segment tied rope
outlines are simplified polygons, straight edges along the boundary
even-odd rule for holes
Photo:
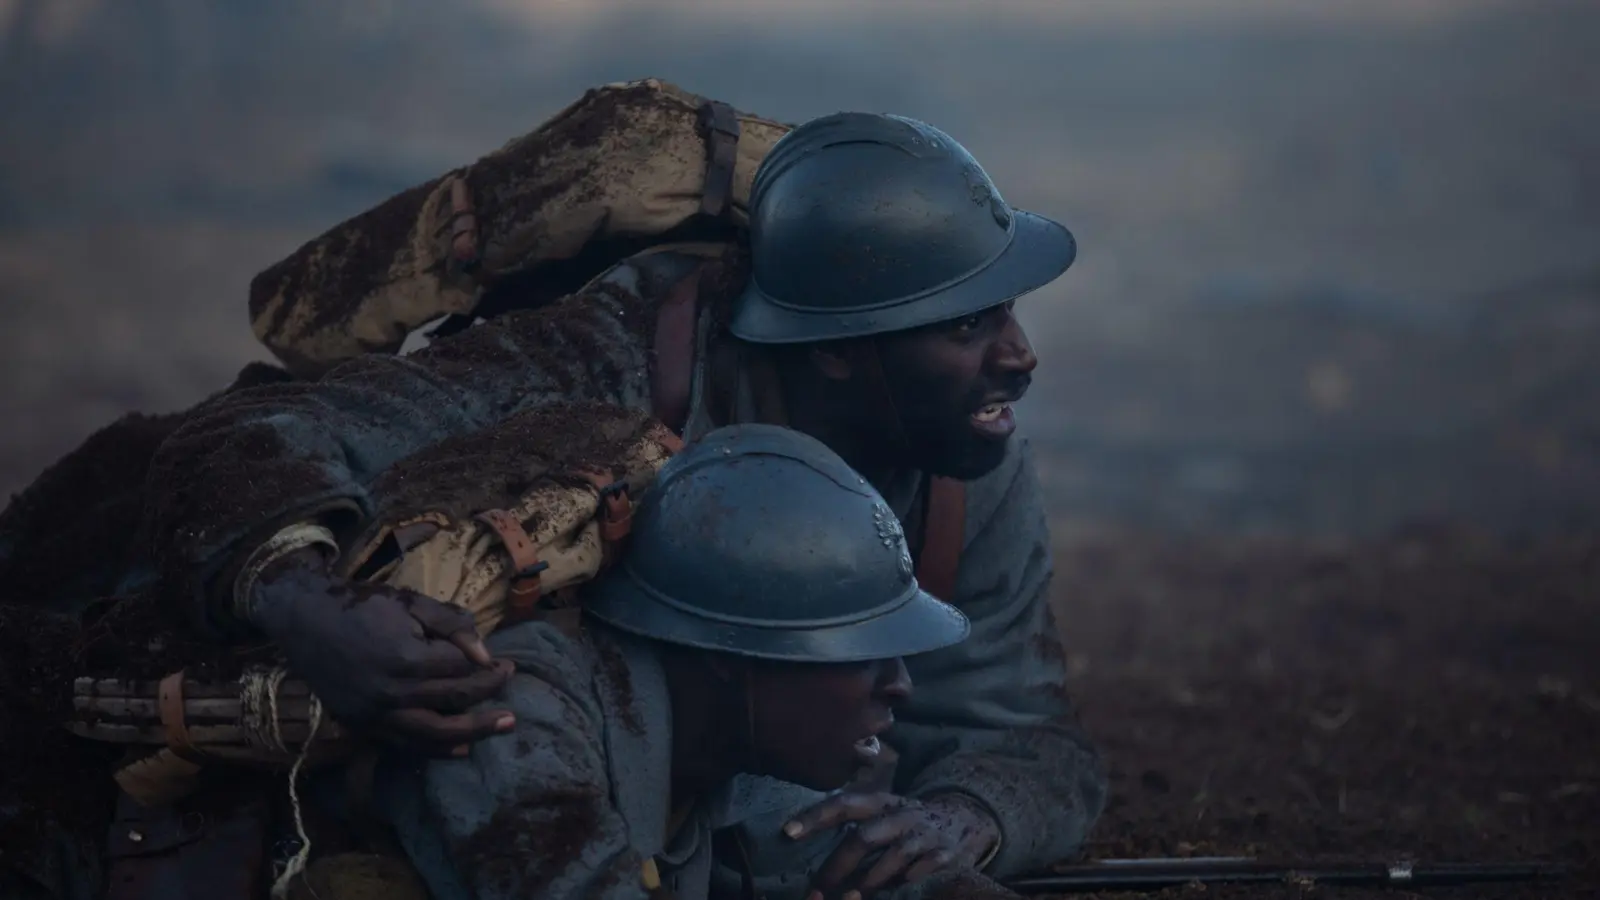
[[[254,745],[286,754],[288,749],[283,737],[278,705],[278,693],[288,671],[282,666],[267,671],[255,670],[241,674],[241,721],[246,737]],[[299,847],[274,880],[270,895],[277,900],[286,898],[291,881],[305,870],[310,851],[310,839],[305,827],[297,780],[321,724],[323,707],[313,693],[309,698],[309,732],[288,773],[288,791]]]

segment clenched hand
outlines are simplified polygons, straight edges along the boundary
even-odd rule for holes
[[[847,900],[869,897],[877,891],[923,880],[936,873],[974,867],[999,838],[999,826],[979,804],[957,794],[915,800],[888,793],[845,792],[825,800],[786,825],[785,834],[794,839],[850,824],[855,826],[816,874],[808,900],[842,896]]]
[[[403,747],[432,756],[465,754],[467,743],[510,730],[514,722],[508,710],[467,711],[474,705],[498,695],[512,673],[511,663],[491,660],[469,613],[409,590],[346,581],[328,573],[320,553],[310,549],[289,555],[266,569],[256,583],[252,621],[284,652],[290,670],[304,679],[332,716],[342,724]]]

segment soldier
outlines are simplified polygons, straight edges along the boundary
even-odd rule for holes
[[[979,164],[953,138],[923,123],[894,116],[844,113],[806,122],[781,140],[762,163],[752,194],[749,284],[729,310],[710,302],[686,321],[693,348],[681,425],[688,439],[737,421],[783,423],[819,438],[875,486],[910,533],[918,567],[944,573],[936,590],[971,619],[973,639],[907,663],[921,688],[887,737],[899,760],[878,784],[860,784],[779,827],[798,837],[851,822],[859,825],[819,874],[819,886],[832,890],[878,857],[900,861],[933,848],[1000,878],[1075,854],[1104,804],[1105,783],[1097,754],[1075,723],[1048,593],[1052,562],[1046,516],[1028,444],[1016,431],[1011,404],[1024,395],[1037,360],[1013,312],[1013,300],[1057,278],[1075,259],[1075,241],[1064,226],[1007,205]],[[688,253],[661,251],[632,257],[559,305],[501,316],[404,357],[371,355],[346,363],[314,384],[264,386],[220,397],[198,407],[159,450],[149,471],[145,534],[168,536],[154,544],[155,563],[194,606],[195,619],[224,639],[273,640],[341,723],[439,754],[516,726],[492,704],[467,711],[440,698],[479,701],[493,697],[509,677],[475,635],[470,618],[444,605],[401,601],[377,591],[360,605],[338,601],[346,588],[323,567],[373,505],[365,487],[394,460],[541,404],[572,399],[647,408],[673,361],[663,349],[664,306],[716,281],[717,268]],[[253,578],[268,565],[301,570],[293,577]],[[965,483],[954,504],[939,502],[953,478]],[[959,548],[959,558],[932,559],[941,540]]]
[[[395,835],[435,900],[541,897],[637,898],[659,885],[679,900],[706,898],[711,887],[713,832],[727,827],[752,844],[762,838],[738,830],[749,813],[841,787],[880,752],[880,741],[912,687],[902,658],[957,644],[970,630],[964,615],[918,588],[905,542],[878,493],[823,444],[796,431],[768,424],[719,428],[669,462],[636,513],[631,549],[620,564],[583,588],[586,625],[576,630],[539,620],[502,628],[486,641],[495,656],[515,663],[505,700],[517,722],[510,732],[475,743],[468,757],[389,767],[374,786]],[[952,858],[933,849],[911,860],[910,881],[948,869]]]

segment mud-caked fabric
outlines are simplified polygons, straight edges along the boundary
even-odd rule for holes
[[[146,545],[137,536],[144,509],[146,477],[153,457],[164,440],[184,422],[185,410],[157,415],[129,413],[95,432],[37,476],[23,491],[11,497],[0,512],[0,581],[5,587],[0,603],[76,617],[95,600],[137,590],[150,580]],[[233,394],[256,386],[290,381],[293,377],[278,367],[255,361],[245,366],[221,395]]]
[[[476,432],[546,403],[599,401],[642,410],[650,409],[650,350],[657,309],[668,288],[701,260],[665,253],[638,257],[611,270],[581,291],[552,306],[510,313],[404,356],[372,354],[349,361],[313,382],[270,385],[214,399],[194,409],[154,454],[146,487],[145,534],[166,536],[155,543],[156,564],[179,602],[189,603],[196,622],[224,638],[243,634],[228,609],[229,588],[218,575],[288,523],[321,520],[342,532],[373,514],[369,485],[391,464],[446,439]]]
[[[83,663],[94,616],[134,597],[152,583],[153,567],[138,531],[145,507],[145,482],[150,463],[162,441],[183,422],[185,411],[155,415],[130,413],[96,431],[49,467],[0,509],[0,722],[0,758],[13,776],[0,775],[0,898],[89,899],[104,894],[104,862],[98,853],[111,817],[112,781],[83,777],[84,772],[107,772],[118,756],[116,745],[89,743],[57,727],[71,696],[71,677]],[[222,394],[292,380],[287,371],[256,361],[245,366]]]
[[[659,253],[624,261],[581,293],[552,308],[508,314],[402,358],[374,356],[347,363],[314,385],[269,387],[218,400],[196,414],[159,451],[152,470],[152,533],[168,534],[165,568],[189,580],[198,598],[217,597],[217,574],[285,524],[310,518],[369,515],[374,505],[367,488],[386,466],[438,441],[491,426],[520,411],[561,400],[597,400],[648,409],[651,331],[662,296],[699,261],[686,255]],[[951,602],[969,617],[973,633],[963,644],[909,660],[916,690],[889,741],[901,755],[896,786],[915,797],[954,791],[970,795],[992,811],[1002,831],[1002,846],[987,871],[1000,876],[1045,866],[1075,853],[1104,804],[1105,782],[1095,750],[1079,728],[1064,688],[1064,663],[1048,597],[1052,567],[1049,530],[1029,445],[1019,432],[1000,468],[968,485],[963,552]],[[903,471],[877,486],[902,519],[915,520],[922,476]],[[702,433],[708,420],[708,355],[700,354],[688,434]],[[736,421],[756,421],[747,378],[738,379]],[[225,604],[213,599],[196,607],[202,618],[226,626]]]
[[[661,848],[669,786],[670,710],[655,693],[665,690],[658,681],[624,672],[615,677],[645,694],[627,699],[607,716],[601,658],[594,645],[543,623],[523,623],[499,630],[488,639],[490,651],[518,667],[499,703],[517,717],[514,731],[475,743],[468,757],[383,766],[374,787],[399,841],[437,900],[551,897],[643,898],[642,864]],[[609,730],[630,727],[654,739],[656,754],[612,759],[607,748]],[[625,805],[642,803],[649,808],[632,829]]]
[[[716,850],[713,835],[821,796],[809,790],[762,777],[736,776],[697,801],[674,831],[668,834],[672,736],[671,699],[655,644],[591,621],[584,634],[570,634],[543,622],[529,622],[503,628],[488,639],[490,650],[518,667],[502,700],[493,701],[518,717],[514,731],[476,743],[466,758],[423,761],[390,760],[380,767],[374,794],[399,841],[436,900],[585,897],[609,900],[644,898],[643,865],[652,859],[662,884],[678,900],[706,900],[710,895]],[[813,856],[837,845],[824,841],[813,845]]]
[[[1048,523],[1029,441],[1018,431],[1000,468],[968,484],[964,543],[952,603],[968,615],[973,631],[964,643],[905,660],[915,688],[887,739],[901,756],[896,772],[896,791],[915,798],[955,792],[975,798],[993,813],[1003,835],[1000,850],[985,871],[1000,878],[1042,868],[1076,854],[1104,806],[1107,786],[1099,754],[1080,726],[1068,694],[1062,640],[1050,603],[1049,588],[1053,570]],[[903,494],[888,500],[903,517],[916,498]]]

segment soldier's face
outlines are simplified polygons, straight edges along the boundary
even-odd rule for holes
[[[911,696],[911,680],[902,660],[896,659],[850,664],[762,664],[751,670],[754,742],[764,774],[823,792],[843,787],[865,766],[871,765],[883,747],[880,738],[894,722],[893,709]]]
[[[912,458],[906,462],[933,474],[968,480],[987,474],[1000,464],[1006,452],[1006,443],[1016,428],[1012,406],[1028,389],[1037,359],[1020,323],[1015,319],[1011,302],[965,318],[881,337],[878,346],[884,376]]]

